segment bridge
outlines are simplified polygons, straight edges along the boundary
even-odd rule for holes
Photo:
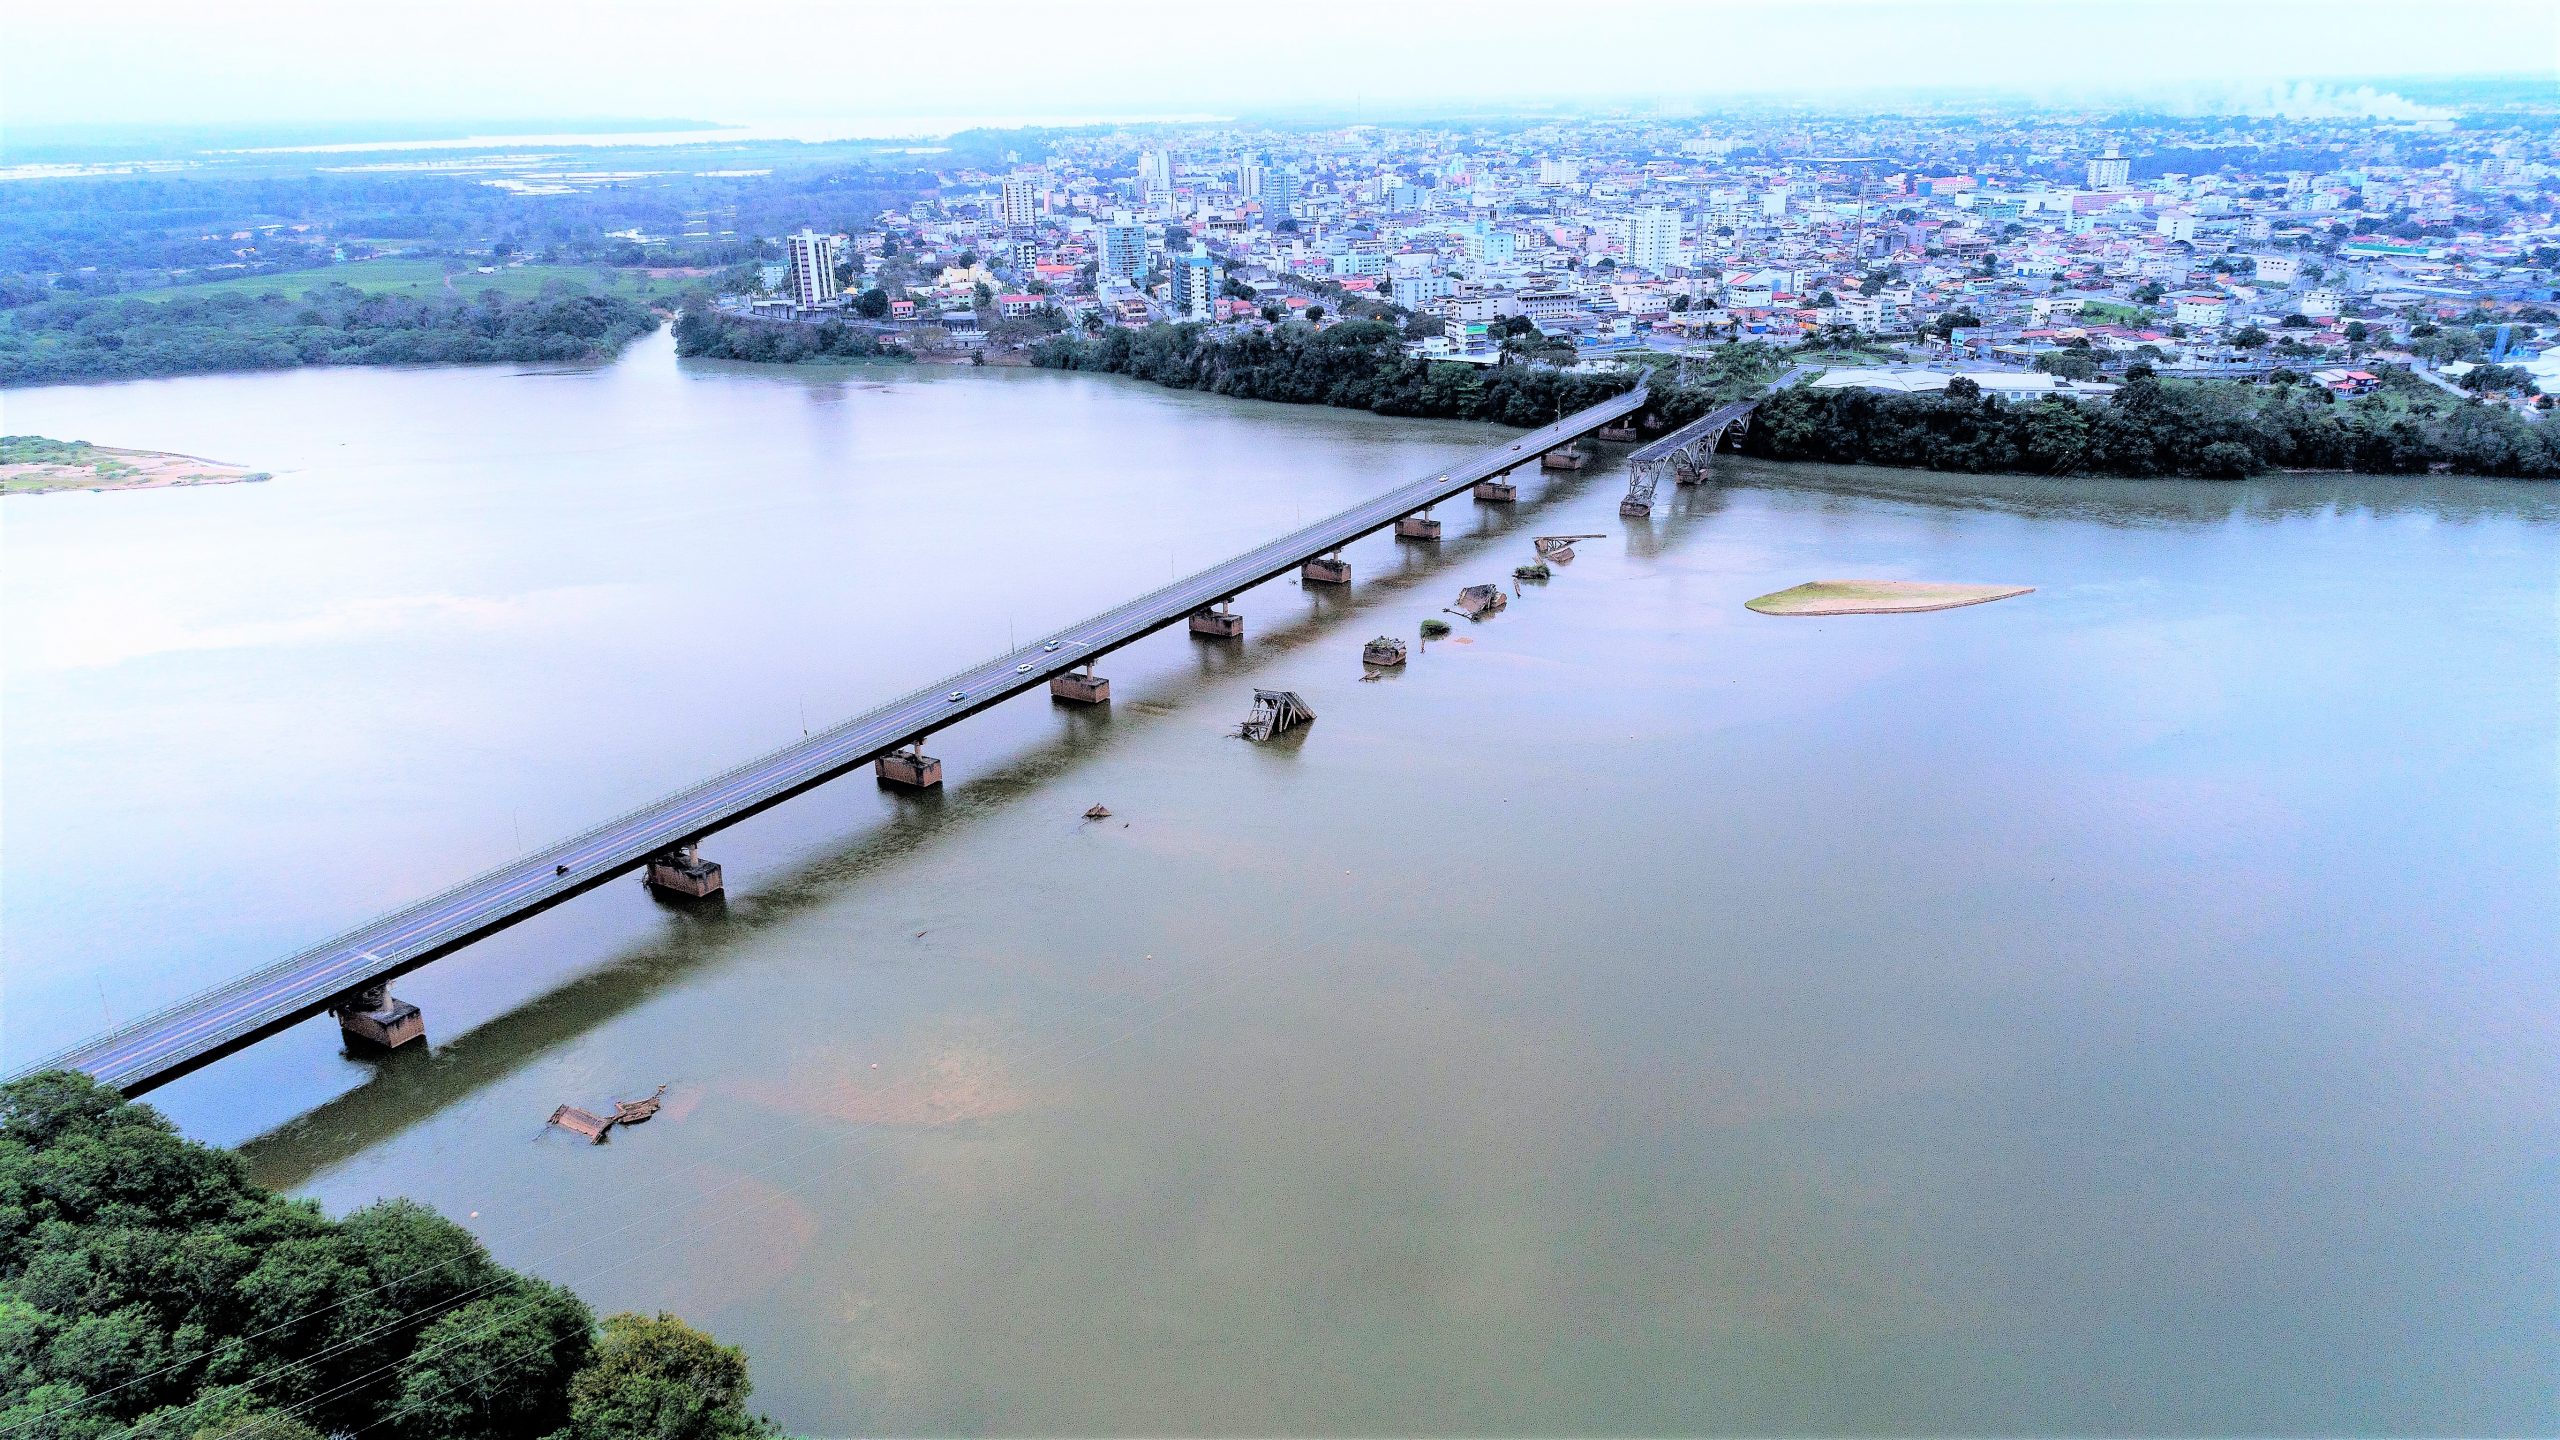
[[[1619,507],[1622,518],[1649,517],[1659,483],[1667,474],[1682,486],[1701,484],[1710,478],[1713,455],[1729,436],[1738,448],[1762,398],[1788,386],[1811,371],[1809,367],[1794,366],[1749,397],[1717,407],[1693,421],[1637,449],[1626,458],[1630,471],[1629,488]]]
[[[387,989],[400,976],[622,875],[641,870],[661,892],[701,898],[724,888],[719,865],[701,858],[699,844],[709,835],[867,764],[884,784],[922,788],[941,783],[941,764],[922,749],[930,734],[1033,688],[1047,686],[1056,700],[1094,704],[1108,699],[1109,682],[1091,668],[1098,657],[1177,622],[1212,640],[1241,637],[1244,617],[1232,608],[1237,595],[1297,568],[1308,583],[1348,584],[1352,575],[1338,552],[1352,541],[1392,526],[1402,538],[1437,538],[1431,507],[1472,489],[1484,500],[1509,500],[1515,491],[1504,477],[1607,427],[1623,434],[1650,397],[1642,385],[1424,479],[1420,479],[996,657],[984,660],[832,727],[131,1022],[15,1073],[60,1068],[80,1071],[137,1096],[322,1012],[332,1013],[356,1046],[396,1047],[424,1038],[424,1016]]]

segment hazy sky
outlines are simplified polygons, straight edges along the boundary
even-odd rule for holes
[[[13,124],[426,120],[459,117],[679,117],[729,120],[1252,111],[1296,105],[1389,107],[1452,101],[1637,100],[1926,84],[2028,88],[2058,95],[2156,85],[2208,89],[2282,81],[2560,71],[2560,0],[1691,0],[1284,0],[1253,5],[1226,0],[1052,0],[1045,4],[759,0],[736,6],[669,0],[442,0],[424,5],[308,0],[0,0],[0,117]]]

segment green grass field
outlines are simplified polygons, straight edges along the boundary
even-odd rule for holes
[[[127,292],[134,298],[155,300],[226,295],[279,293],[292,297],[331,283],[343,283],[365,292],[424,297],[447,295],[470,297],[493,288],[512,298],[535,298],[549,280],[562,280],[588,292],[637,299],[673,298],[700,281],[681,278],[653,279],[641,271],[601,267],[529,264],[518,267],[498,266],[491,275],[469,270],[447,277],[442,260],[380,258],[286,274],[236,277],[166,288]]]
[[[2108,302],[2088,301],[2083,303],[2077,317],[2084,322],[2104,324],[2139,325],[2152,319],[2150,312],[2140,307]],[[2056,322],[2061,324],[2063,317],[2056,316]]]

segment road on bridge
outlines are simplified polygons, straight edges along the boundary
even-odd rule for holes
[[[1139,639],[1517,466],[1642,408],[1649,394],[1640,386],[1432,476],[1418,480],[875,708],[841,724],[372,921],[238,979],[173,1004],[17,1073],[53,1068],[78,1069],[129,1094],[140,1094],[331,1007],[334,1001],[391,979],[645,864],[650,858],[735,823]]]

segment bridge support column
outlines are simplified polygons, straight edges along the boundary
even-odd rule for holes
[[[1517,501],[1517,485],[1509,479],[1507,471],[1504,477],[1481,480],[1474,485],[1471,498],[1481,502],[1512,503]]]
[[[1441,537],[1441,522],[1430,517],[1427,510],[1419,514],[1406,516],[1396,521],[1395,532],[1397,538],[1422,541],[1438,541]]]
[[[1243,633],[1243,616],[1232,611],[1231,601],[1221,601],[1217,608],[1196,612],[1189,617],[1188,626],[1191,634],[1223,639],[1240,638]]]
[[[942,784],[942,768],[939,759],[923,754],[920,737],[904,751],[882,756],[875,763],[875,773],[879,783],[917,789],[933,788]]]
[[[1543,469],[1578,471],[1588,465],[1588,456],[1575,445],[1569,444],[1546,452],[1541,457],[1540,462]]]
[[[1632,416],[1601,427],[1596,431],[1597,438],[1608,441],[1631,441],[1637,438],[1636,422]]]
[[[721,867],[717,863],[703,860],[698,853],[698,842],[689,842],[651,858],[645,873],[646,883],[654,890],[698,899],[721,893],[724,888]]]
[[[1106,704],[1110,698],[1110,684],[1109,679],[1092,675],[1092,665],[1088,661],[1081,675],[1071,673],[1055,677],[1050,681],[1050,691],[1053,699],[1084,704]]]
[[[345,1035],[356,1047],[387,1051],[425,1040],[425,1031],[422,1013],[417,1006],[390,996],[387,981],[343,997],[331,1010]]]
[[[1352,581],[1352,569],[1338,551],[1331,555],[1309,560],[1302,566],[1301,575],[1304,582],[1331,585],[1349,585]]]

